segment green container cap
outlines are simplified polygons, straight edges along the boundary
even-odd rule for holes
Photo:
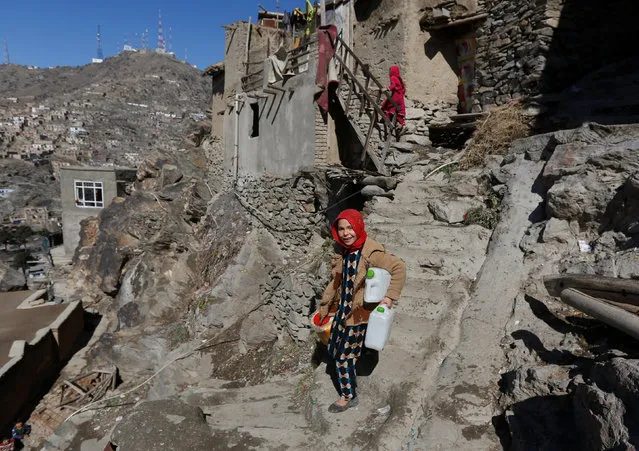
[[[369,269],[366,274],[367,278],[373,278],[375,275],[375,273],[373,269]]]
[[[378,306],[377,309],[378,312],[384,312],[385,310],[386,309],[382,306]]]

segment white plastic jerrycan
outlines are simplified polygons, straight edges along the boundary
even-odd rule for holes
[[[385,296],[390,284],[391,278],[391,274],[385,269],[375,267],[371,267],[367,271],[364,290],[364,301],[367,303],[378,303],[382,301]]]
[[[393,309],[389,308],[384,305],[380,305],[370,315],[365,338],[365,346],[370,349],[381,351],[385,345],[390,335],[391,326],[394,315]]]

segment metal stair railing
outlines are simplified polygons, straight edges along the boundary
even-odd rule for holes
[[[348,91],[345,102],[344,109],[346,116],[350,118],[349,113],[351,106],[352,95],[356,97],[360,104],[358,114],[360,118],[365,112],[370,121],[363,143],[362,163],[368,153],[379,172],[385,172],[384,162],[394,135],[399,107],[387,90],[370,71],[368,65],[362,62],[350,47],[338,36],[335,43],[335,52],[334,57],[339,66],[339,81],[346,83]],[[380,162],[372,149],[369,153],[368,149],[373,131],[378,124],[383,125],[382,138],[385,142]],[[390,120],[381,108],[383,95],[395,108],[395,113]],[[364,80],[360,81],[357,76],[360,69]],[[348,65],[352,60],[352,70]],[[355,121],[351,121],[354,126],[358,126]]]

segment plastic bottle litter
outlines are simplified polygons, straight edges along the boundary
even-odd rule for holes
[[[387,270],[380,268],[372,267],[367,270],[364,291],[364,301],[367,303],[377,303],[383,300],[390,285],[391,275]]]
[[[365,346],[370,349],[381,351],[384,347],[390,335],[391,326],[394,315],[393,309],[383,305],[379,305],[370,315],[365,340]]]

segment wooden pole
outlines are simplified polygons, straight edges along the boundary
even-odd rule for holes
[[[248,21],[247,30],[246,46],[245,51],[245,75],[249,75],[249,54],[250,40],[252,24],[252,17],[249,17]]]
[[[326,9],[325,0],[320,0],[320,25],[322,26],[326,25]]]
[[[553,296],[559,296],[564,289],[573,288],[586,293],[593,291],[597,292],[596,297],[606,297],[605,293],[614,293],[623,295],[630,299],[635,300],[628,303],[636,303],[639,299],[639,281],[630,279],[623,279],[592,275],[564,274],[559,275],[551,275],[543,277],[543,282],[549,294]]]
[[[636,339],[639,340],[639,317],[620,308],[608,304],[596,298],[584,294],[574,289],[569,288],[562,291],[561,296],[562,301],[571,306],[609,325],[618,329]]]

